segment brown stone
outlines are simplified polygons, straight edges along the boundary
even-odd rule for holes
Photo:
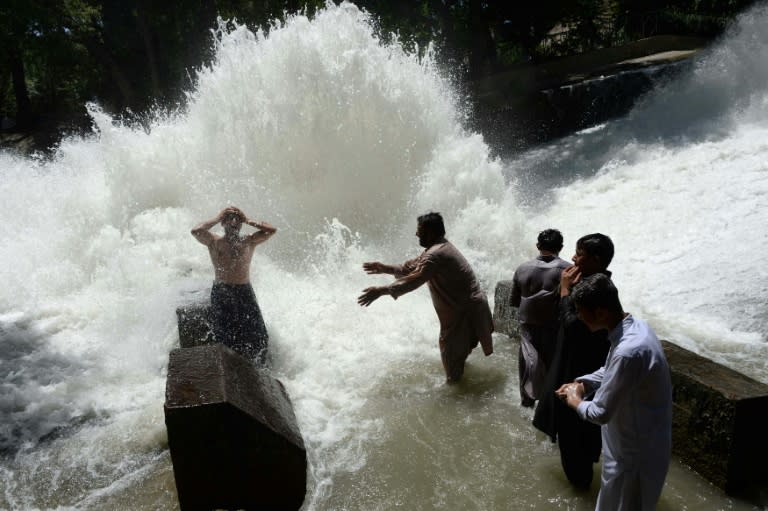
[[[768,386],[667,341],[662,341],[672,374],[673,390],[673,452],[700,474],[730,494],[752,494],[758,489],[768,487],[768,472],[765,468],[765,463],[768,458],[768,439],[765,434],[765,419],[768,408]]]
[[[512,280],[502,280],[497,283],[494,295],[494,309],[493,316],[495,331],[515,338],[519,337],[519,326],[517,316],[517,308],[512,307],[509,303],[512,290]]]
[[[181,510],[242,509],[299,510],[305,498],[307,461],[305,449],[289,397],[281,383],[224,345],[212,344],[204,346],[173,350],[170,355],[166,391],[165,414],[169,446]]]
[[[183,349],[206,344],[210,344],[214,342],[213,332],[210,322],[210,306],[207,302],[182,306],[176,309],[180,345]]]

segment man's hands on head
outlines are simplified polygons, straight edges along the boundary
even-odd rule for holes
[[[252,226],[256,228],[265,233],[271,235],[277,232],[277,228],[268,223],[264,221],[259,222],[248,220],[245,222]]]
[[[221,211],[219,215],[221,219],[228,215],[234,215],[239,218],[240,221],[244,223],[247,221],[246,215],[238,208],[234,206],[230,206],[225,208]]]
[[[217,218],[218,222],[225,220],[227,216],[232,215],[236,217],[240,222],[251,226],[261,231],[266,234],[271,235],[277,232],[277,228],[270,224],[264,221],[256,221],[249,218],[247,216],[242,210],[234,206],[228,206],[219,213]]]

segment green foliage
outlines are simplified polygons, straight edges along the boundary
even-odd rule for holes
[[[28,121],[37,113],[82,111],[85,102],[94,99],[115,112],[143,112],[156,105],[171,107],[181,102],[194,70],[212,58],[212,29],[216,27],[218,16],[268,30],[274,20],[284,19],[286,13],[302,11],[311,17],[327,0],[186,0],[182,1],[122,0],[3,0],[0,4],[0,115]],[[616,45],[636,38],[665,33],[712,36],[721,32],[731,18],[751,4],[754,0],[538,0],[534,2],[512,2],[508,0],[358,0],[357,4],[372,14],[378,35],[385,42],[395,37],[409,51],[421,51],[434,41],[444,62],[454,69],[463,69],[465,78],[472,79],[501,67]]]
[[[755,3],[754,0],[614,0],[617,10],[615,25],[625,32],[628,38],[637,38],[660,34],[692,35],[710,37],[720,34],[729,22],[739,13]]]

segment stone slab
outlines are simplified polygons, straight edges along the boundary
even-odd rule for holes
[[[765,419],[768,408],[768,385],[764,384],[667,341],[662,341],[672,373],[673,391],[673,452],[700,474],[732,495],[753,494],[756,489],[768,487],[768,470],[764,467],[768,456],[768,438],[765,434]]]
[[[509,305],[512,288],[512,280],[502,280],[497,283],[494,294],[494,308],[493,315],[495,331],[512,337],[519,338],[519,327],[517,315],[517,309]]]
[[[176,310],[180,344],[181,348],[187,348],[214,343],[214,338],[212,328],[210,322],[210,303],[196,303],[178,307]]]
[[[164,407],[169,446],[181,510],[214,509],[248,509],[297,510],[302,506],[306,491],[307,452],[290,401],[282,383],[223,345],[214,344],[173,350],[170,355]]]

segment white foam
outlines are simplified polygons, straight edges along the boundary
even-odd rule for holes
[[[7,505],[31,508],[91,502],[166,447],[161,413],[166,357],[177,341],[174,309],[181,303],[203,296],[212,276],[206,250],[189,235],[189,228],[233,203],[249,214],[274,223],[280,230],[254,257],[252,279],[268,325],[276,375],[287,385],[311,456],[311,507],[321,507],[337,476],[364,466],[369,447],[387,437],[387,419],[370,413],[393,380],[405,380],[416,395],[435,391],[443,377],[436,343],[437,323],[426,289],[360,309],[355,299],[363,288],[389,279],[363,273],[362,261],[398,262],[418,254],[414,216],[431,209],[444,212],[449,237],[470,260],[490,295],[497,280],[509,277],[517,264],[532,254],[537,231],[558,226],[566,234],[568,251],[578,235],[600,230],[612,236],[617,244],[616,278],[626,303],[672,338],[756,376],[765,374],[765,273],[758,258],[765,250],[765,131],[751,123],[718,140],[673,143],[671,147],[637,140],[611,124],[566,141],[572,160],[557,146],[532,152],[512,163],[493,159],[481,137],[463,132],[457,100],[429,57],[407,56],[397,45],[383,46],[375,37],[365,15],[350,4],[328,5],[313,21],[296,15],[266,35],[240,27],[219,35],[214,65],[201,71],[185,111],[157,119],[147,131],[121,125],[92,105],[97,135],[65,141],[51,163],[0,154],[0,283],[0,312],[5,330],[14,330],[19,351],[18,369],[0,374],[9,399],[0,412],[19,426],[9,437],[20,449],[11,466],[0,469]],[[571,162],[582,180],[559,176],[562,187],[546,197],[552,207],[532,207],[529,192],[517,182],[519,167],[529,161],[547,167],[558,151],[561,164]],[[58,437],[38,444],[45,433],[69,427]],[[77,473],[78,483],[50,474]],[[517,205],[524,198],[528,207],[524,214]]]

